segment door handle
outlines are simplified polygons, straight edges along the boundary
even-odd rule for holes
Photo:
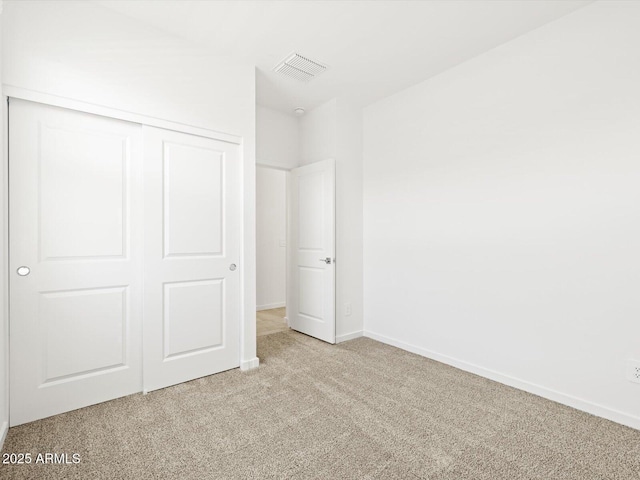
[[[322,258],[318,260],[325,262],[323,263],[327,264],[331,264],[332,262],[332,261],[331,257],[325,257],[327,258]]]

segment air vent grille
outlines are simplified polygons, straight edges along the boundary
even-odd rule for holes
[[[295,79],[301,81],[306,82],[325,71],[327,66],[296,53],[293,53],[274,68],[274,71]]]

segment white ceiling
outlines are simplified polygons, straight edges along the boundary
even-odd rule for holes
[[[587,0],[534,0],[324,1],[239,1],[139,0],[135,1],[99,0],[99,4],[204,46],[215,54],[245,58],[257,65],[257,102],[292,114],[293,107],[302,106],[308,109],[337,96],[345,96],[362,106],[426,79],[505,42],[567,14],[591,2]],[[278,62],[294,51],[330,66],[329,70],[307,83],[300,83],[272,71]]]

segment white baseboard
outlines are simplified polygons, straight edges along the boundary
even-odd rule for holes
[[[240,370],[242,371],[246,371],[254,369],[258,367],[259,365],[259,357],[255,357],[249,360],[245,360],[241,361],[240,366]]]
[[[0,428],[0,450],[2,450],[8,431],[8,422],[5,421]]]
[[[276,303],[260,305],[256,307],[256,311],[268,310],[277,308],[281,308],[286,306],[286,302],[280,302]]]
[[[621,424],[636,429],[640,429],[640,417],[631,415],[599,404],[570,395],[536,384],[507,375],[461,360],[442,354],[406,343],[389,337],[364,330],[364,336],[381,342],[440,362],[460,369],[495,381],[539,396],[562,404]]]
[[[284,322],[287,326],[291,326],[289,324],[289,318],[285,316],[284,318]]]
[[[337,335],[335,339],[336,343],[340,343],[357,338],[362,337],[364,334],[362,330],[358,331],[357,331],[346,334],[341,335]]]

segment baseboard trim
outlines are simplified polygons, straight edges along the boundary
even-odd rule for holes
[[[523,380],[455,358],[397,340],[389,337],[365,330],[364,336],[378,341],[460,369],[495,381],[539,396],[556,402],[612,421],[636,429],[640,429],[640,418],[608,407]]]
[[[2,450],[8,431],[8,423],[9,422],[5,421],[0,428],[0,450]]]
[[[281,308],[286,306],[286,302],[280,302],[276,303],[260,305],[256,307],[256,311],[268,310],[277,308]]]
[[[365,334],[362,330],[358,330],[360,331],[357,331],[346,334],[341,335],[337,335],[335,339],[336,343],[340,343],[357,338],[361,337]]]
[[[254,369],[258,367],[259,365],[259,359],[258,357],[254,357],[253,359],[241,361],[240,366],[240,370],[242,371],[246,371]]]

